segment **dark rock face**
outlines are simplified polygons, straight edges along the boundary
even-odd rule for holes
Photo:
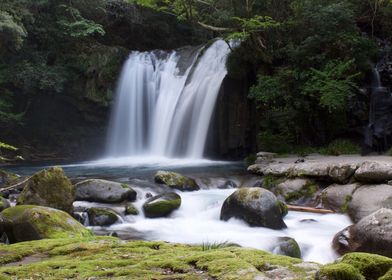
[[[208,157],[235,159],[242,159],[256,149],[256,128],[253,120],[256,116],[255,106],[253,105],[251,100],[247,97],[248,93],[248,82],[244,79],[239,80],[227,77],[223,81],[217,101],[215,110],[210,125],[205,153]]]
[[[333,248],[340,254],[344,254],[348,252],[365,252],[378,254],[390,257],[392,256],[392,210],[383,208],[372,214],[363,218],[356,224],[348,227],[336,234],[333,240]]]
[[[162,194],[149,198],[143,205],[143,210],[146,217],[151,218],[166,217],[170,215],[174,210],[178,209],[181,205],[181,198],[178,194],[174,193],[166,193]]]
[[[260,188],[241,188],[228,197],[224,202],[221,211],[220,219],[226,221],[233,217],[241,219],[247,222],[251,226],[255,226],[266,227],[274,229],[279,229],[286,228],[283,218],[284,214],[282,210],[282,207],[273,193],[267,190]]]
[[[27,181],[23,191],[17,199],[17,205],[34,205],[45,206],[62,210],[71,213],[73,209],[73,204],[75,196],[75,190],[69,179],[66,177],[62,168],[56,167],[43,170],[35,174]]]
[[[128,185],[110,181],[98,179],[89,179],[76,184],[75,186],[76,190],[76,195],[75,200],[89,201],[94,202],[110,203],[114,203],[126,201],[132,201],[136,200],[137,193],[130,187]]]
[[[116,212],[114,210],[107,208],[98,208],[92,207],[94,208],[89,208],[87,212],[88,213],[89,223],[92,226],[109,226],[113,224],[118,221],[118,217]]]

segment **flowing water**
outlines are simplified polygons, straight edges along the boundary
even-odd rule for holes
[[[227,72],[225,65],[226,59],[230,50],[228,44],[222,40],[218,40],[208,47],[190,47],[170,52],[157,51],[147,52],[134,52],[130,55],[123,68],[118,87],[108,136],[108,157],[152,156],[169,157],[202,158],[209,125],[221,84]]]

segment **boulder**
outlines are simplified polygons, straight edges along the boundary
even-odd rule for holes
[[[251,226],[255,226],[266,227],[274,229],[279,229],[286,228],[283,218],[284,214],[282,210],[281,202],[279,202],[273,193],[263,188],[241,188],[228,197],[224,202],[221,210],[220,219],[226,221],[233,217],[244,220]]]
[[[379,183],[386,182],[390,180],[392,180],[392,163],[386,162],[373,162],[367,161],[362,163],[356,171],[355,174],[355,178],[357,181],[366,182]]]
[[[143,210],[146,217],[151,218],[166,217],[170,215],[174,210],[178,209],[181,205],[181,197],[177,194],[172,192],[158,195],[150,198],[143,204]]]
[[[110,181],[98,179],[90,179],[78,183],[75,185],[76,191],[76,196],[75,200],[106,203],[117,203],[125,201],[135,201],[136,199],[137,193],[130,187],[128,185]]]
[[[307,179],[297,178],[295,179],[288,179],[278,183],[275,187],[274,186],[271,190],[279,199],[283,199],[284,201],[296,204],[307,204],[314,200],[316,194],[319,189],[317,185],[312,181]]]
[[[349,203],[351,202],[353,194],[360,185],[356,183],[353,184],[343,185],[334,184],[328,187],[321,192],[318,199],[321,203],[324,208],[332,210],[336,212],[346,213],[348,211]]]
[[[390,257],[392,257],[392,210],[383,208],[363,218],[356,224],[348,227],[336,234],[333,240],[333,249],[340,254],[344,254],[350,252],[364,252],[373,253]]]
[[[162,171],[158,171],[155,175],[155,179],[154,177],[156,183],[164,184],[170,187],[170,188],[177,189],[183,191],[192,191],[199,190],[200,188],[194,179],[190,178],[175,172]]]
[[[109,208],[104,208],[92,207],[87,210],[88,215],[89,223],[92,226],[109,226],[117,222],[118,220],[118,214],[113,210]]]
[[[139,213],[138,209],[133,205],[132,204],[128,204],[127,206],[126,204],[125,211],[125,215],[138,215]]]
[[[36,205],[54,208],[71,213],[73,209],[72,203],[73,204],[75,196],[75,191],[73,186],[61,167],[53,167],[48,169],[37,172],[26,182],[23,190],[17,200],[17,205]]]
[[[18,206],[12,207],[6,209],[0,213],[0,230],[2,227],[11,243],[34,240],[49,238],[50,239],[56,238],[87,237],[92,236],[92,233],[67,213],[56,209],[46,207],[31,205],[22,205]]]
[[[8,200],[0,196],[0,212],[4,210],[5,209],[10,207],[10,204]]]
[[[301,258],[301,251],[299,246],[295,239],[294,239],[290,237],[280,237],[277,239],[277,243],[273,246],[272,253],[280,255],[290,256],[291,257],[297,258]]]
[[[358,188],[355,191],[352,195],[352,198],[348,205],[348,213],[352,220],[356,222],[374,212],[382,208],[392,208],[392,185],[383,184],[381,185],[365,185]]]

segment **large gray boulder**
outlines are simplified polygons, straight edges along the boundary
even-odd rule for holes
[[[200,188],[194,179],[185,176],[181,174],[175,172],[163,171],[158,171],[155,175],[154,180],[155,178],[155,182],[160,184],[164,184],[171,188],[176,189],[183,191],[192,191],[199,190]]]
[[[365,185],[360,187],[356,189],[352,195],[352,198],[348,205],[348,213],[352,220],[356,222],[374,212],[382,208],[392,208],[392,185],[383,184],[381,185]]]
[[[356,171],[355,174],[355,179],[358,181],[365,182],[380,183],[385,182],[389,180],[392,180],[392,163],[386,162],[373,162],[367,161],[362,163]]]
[[[75,185],[76,191],[76,195],[75,200],[84,201],[96,202],[109,203],[116,203],[126,201],[135,201],[137,194],[129,185],[105,180],[97,179],[90,179],[78,183]]]
[[[274,229],[281,229],[286,227],[286,226],[283,220],[284,212],[282,209],[282,202],[279,202],[273,193],[265,189],[256,187],[254,188],[242,188],[236,191],[225,200],[221,210],[220,219],[226,221],[233,217],[241,219],[247,222],[251,226],[255,226],[266,227]]]
[[[175,210],[181,206],[181,198],[177,193],[172,192],[170,193],[166,193],[155,196],[148,199],[143,205],[143,210],[146,217],[151,218],[167,217]]]
[[[71,213],[73,209],[73,204],[75,196],[75,189],[61,167],[53,167],[48,169],[37,172],[26,182],[23,190],[17,200],[17,205],[36,205],[54,208]]]
[[[354,193],[356,189],[360,187],[359,183],[350,184],[344,185],[334,184],[328,187],[321,192],[318,198],[324,208],[332,210],[336,212],[347,213],[349,205],[352,199]]]
[[[344,254],[350,252],[365,252],[378,254],[390,257],[392,257],[392,210],[383,208],[363,218],[356,224],[348,227],[336,234],[333,240],[333,248],[340,254]]]

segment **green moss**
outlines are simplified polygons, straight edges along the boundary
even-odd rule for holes
[[[285,179],[280,178],[270,174],[266,174],[268,175],[263,176],[262,187],[270,190],[271,189],[275,187]]]
[[[124,189],[129,189],[130,188],[129,185],[128,185],[124,183],[120,185],[122,186],[121,187]]]
[[[288,202],[297,200],[303,198],[309,198],[313,196],[318,190],[318,187],[314,182],[310,181],[300,190],[296,192],[291,192],[286,195],[285,196],[285,200]]]
[[[348,264],[342,263],[339,263],[335,264],[329,264],[322,267],[318,272],[316,278],[316,280],[365,280],[365,279],[357,269],[352,266]]]
[[[350,203],[352,199],[352,196],[350,195],[346,195],[344,203],[340,208],[342,213],[346,213],[348,212],[348,208]]]
[[[392,259],[382,256],[373,254],[363,253],[351,253],[343,256],[341,262],[352,266],[356,268],[364,276],[368,279],[377,279],[385,274],[392,266]]]
[[[295,277],[292,279],[312,279],[312,273],[304,268],[295,266],[303,261],[282,256],[275,256],[262,251],[235,247],[219,248],[213,250],[203,251],[201,246],[192,246],[159,242],[131,241],[125,242],[114,238],[104,237],[94,237],[92,238],[84,238],[45,240],[20,243],[8,246],[0,244],[0,263],[12,265],[0,267],[0,275],[20,279],[82,279],[94,278],[113,279],[134,279],[138,280],[153,279],[181,279],[185,280],[208,279],[224,280],[235,279],[252,279],[263,276],[263,271],[269,271],[275,268],[281,268],[289,270]],[[27,263],[21,266],[12,263],[29,256],[39,256],[43,258],[37,262]]]
[[[26,235],[30,236],[29,232],[17,232],[21,230],[30,231],[37,238],[57,238],[80,237],[92,236],[93,234],[68,214],[62,211],[45,207],[26,205],[21,205],[14,207],[8,208],[1,213],[1,216],[8,220],[12,226],[11,236],[16,232],[20,235],[26,234]],[[15,238],[17,242],[19,238]]]
[[[283,201],[279,200],[278,201],[278,205],[282,214],[282,217],[286,216],[288,213],[288,206]]]
[[[392,267],[386,274],[378,279],[379,280],[388,280],[392,279]]]

